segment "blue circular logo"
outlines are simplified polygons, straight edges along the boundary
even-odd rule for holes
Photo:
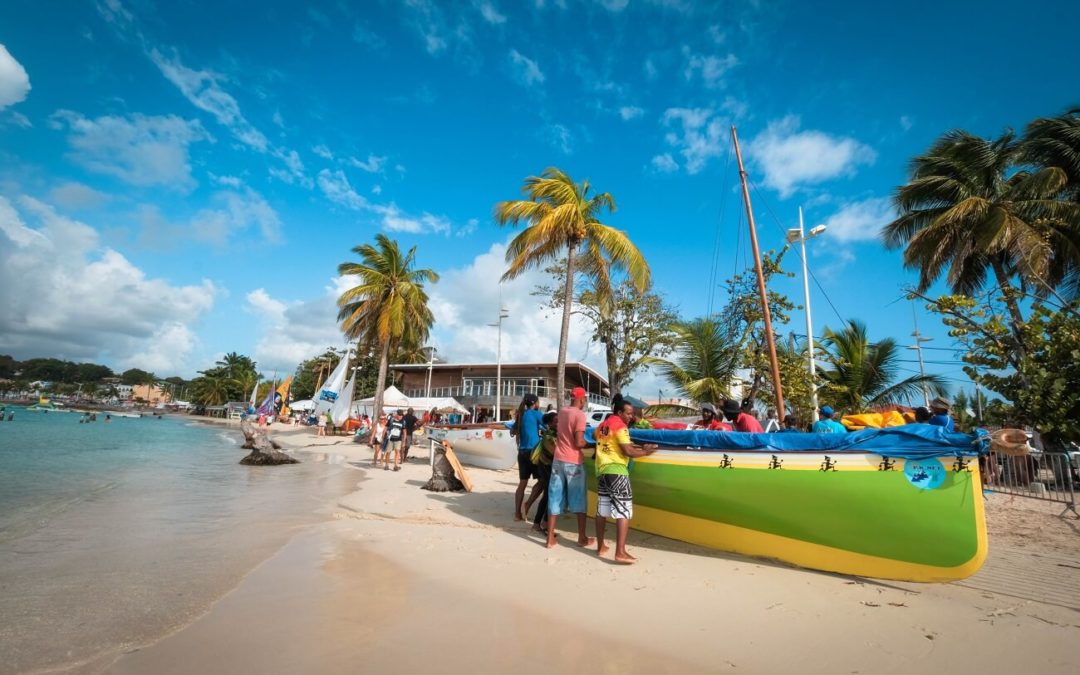
[[[946,476],[946,469],[938,459],[934,458],[916,460],[906,460],[904,467],[904,475],[912,485],[920,489],[935,489],[941,486]]]

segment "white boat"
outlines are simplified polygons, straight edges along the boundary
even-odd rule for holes
[[[427,436],[437,441],[448,441],[460,461],[464,464],[496,470],[506,470],[516,465],[517,459],[516,439],[511,436],[505,423],[491,423],[489,424],[435,425],[425,427]]]
[[[356,372],[354,370],[346,383],[339,393],[339,395],[332,405],[329,411],[333,425],[336,427],[342,427],[349,418],[354,394]]]
[[[348,374],[348,368],[351,355],[351,347],[348,347],[345,354],[317,393],[314,414],[322,416],[331,408],[338,399]]]

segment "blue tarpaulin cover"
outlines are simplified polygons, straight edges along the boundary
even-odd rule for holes
[[[638,444],[651,443],[666,447],[720,450],[773,452],[824,452],[851,451],[873,453],[883,456],[907,459],[919,459],[942,455],[959,455],[974,456],[987,451],[989,440],[985,433],[975,434],[949,433],[942,427],[925,424],[909,424],[901,426],[878,429],[868,429],[847,433],[759,433],[689,430],[630,429],[631,440]],[[586,431],[587,442],[593,443],[592,429]]]

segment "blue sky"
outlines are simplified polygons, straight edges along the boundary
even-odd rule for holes
[[[1080,75],[1066,53],[1079,23],[1075,3],[918,2],[904,4],[779,2],[418,0],[287,2],[104,0],[79,4],[10,0],[0,7],[0,353],[94,360],[190,376],[227,350],[254,354],[264,371],[283,370],[341,340],[335,328],[333,299],[346,282],[335,277],[350,248],[385,230],[444,277],[431,291],[437,325],[433,338],[445,359],[488,360],[494,355],[493,321],[500,299],[510,310],[502,341],[506,360],[554,360],[559,328],[529,294],[537,275],[499,286],[508,231],[492,224],[494,203],[518,196],[522,179],[553,165],[614,195],[619,208],[607,223],[628,231],[652,265],[656,287],[689,318],[707,311],[714,242],[720,232],[719,277],[748,264],[747,241],[727,129],[736,123],[746,154],[763,248],[780,248],[801,204],[809,225],[827,223],[828,233],[810,243],[815,331],[855,316],[868,322],[872,338],[911,339],[911,304],[892,303],[915,278],[876,239],[910,158],[951,127],[990,136],[1080,101]],[[577,327],[569,356],[599,366],[598,351]],[[940,349],[950,344],[937,320],[919,310],[920,327]],[[959,365],[940,363],[930,368],[959,378]],[[778,286],[799,299],[800,280]],[[801,312],[785,330],[804,332]],[[955,360],[942,350],[930,360]]]

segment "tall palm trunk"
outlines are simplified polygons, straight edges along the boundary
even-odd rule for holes
[[[388,367],[390,340],[388,339],[384,341],[380,357],[378,376],[375,388],[373,412],[372,417],[373,422],[377,421],[382,411],[382,404],[386,378]]]
[[[568,247],[567,260],[567,266],[564,289],[564,301],[562,323],[557,365],[557,381],[556,394],[558,398],[556,407],[561,408],[565,402],[565,367],[573,299],[573,282],[575,255],[577,241],[571,241]]]

